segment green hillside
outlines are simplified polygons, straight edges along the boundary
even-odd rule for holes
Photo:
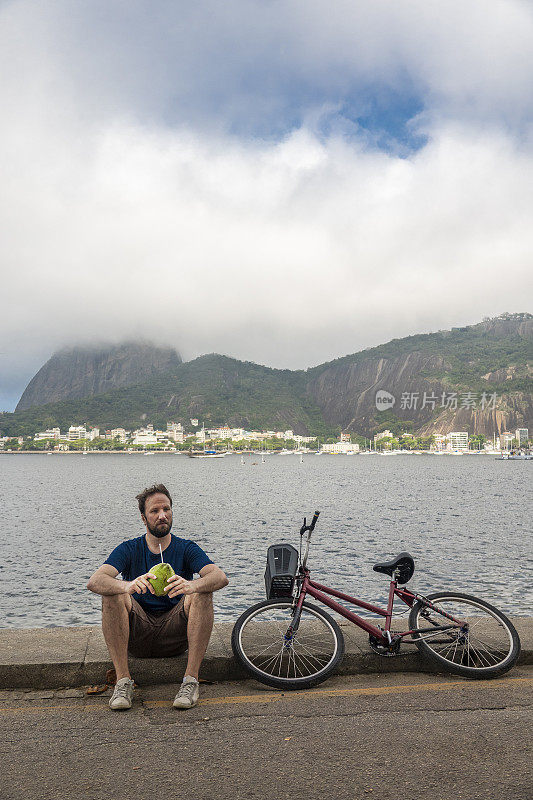
[[[421,378],[434,378],[458,390],[465,389],[480,390],[487,389],[487,382],[482,376],[511,368],[511,377],[506,377],[502,380],[490,380],[491,391],[505,392],[516,391],[531,391],[531,374],[528,368],[533,358],[533,341],[531,337],[533,315],[525,313],[506,315],[474,325],[427,334],[421,334],[393,340],[385,344],[343,357],[313,368],[307,372],[314,377],[330,367],[346,366],[370,359],[382,358],[391,360],[413,352],[444,356],[448,366],[440,372],[426,371],[421,373]],[[516,329],[521,329],[527,325],[527,330],[519,334]]]
[[[134,429],[149,423],[164,428],[169,421],[182,422],[188,429],[190,418],[197,418],[209,428],[225,424],[250,429],[292,429],[301,434],[333,435],[345,424],[357,432],[375,430],[378,424],[372,391],[373,379],[364,376],[376,373],[376,363],[382,359],[389,364],[387,389],[395,391],[405,373],[405,356],[412,355],[418,371],[410,376],[410,388],[422,391],[434,385],[454,391],[484,391],[497,392],[509,414],[509,424],[530,425],[533,412],[532,380],[533,342],[533,316],[529,314],[509,314],[471,326],[403,338],[302,371],[280,370],[215,354],[207,355],[159,373],[143,383],[94,396],[67,400],[11,413],[0,414],[0,430],[3,436],[32,435],[38,431],[57,426],[64,430],[71,425],[87,424],[102,428],[123,427]],[[425,415],[415,414],[411,422],[414,429],[429,422],[427,411]],[[429,367],[421,356],[434,356]],[[364,388],[364,403],[358,402]]]
[[[305,393],[306,377],[304,371],[276,370],[249,362],[243,362],[212,353],[181,365],[168,374],[160,374],[149,382],[87,398],[64,401],[15,413],[0,415],[0,428],[4,435],[30,435],[37,431],[56,426],[64,429],[73,424],[86,424],[108,429],[114,427],[136,428],[149,422],[158,427],[165,427],[168,421],[182,422],[190,428],[190,417],[196,417],[208,427],[226,424],[254,429],[270,428],[308,430],[325,433],[330,430],[324,423],[320,410]]]

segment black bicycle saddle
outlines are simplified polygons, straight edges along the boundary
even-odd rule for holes
[[[374,571],[386,574],[392,577],[395,571],[399,569],[398,583],[403,584],[407,583],[413,575],[415,570],[414,558],[407,552],[401,552],[397,557],[390,561],[376,564],[372,567]]]

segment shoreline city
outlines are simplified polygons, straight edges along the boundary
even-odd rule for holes
[[[187,432],[181,423],[168,422],[166,431],[156,429],[150,424],[131,432],[121,427],[103,431],[96,427],[88,428],[84,425],[71,425],[64,435],[57,426],[25,437],[0,437],[0,453],[123,453],[163,453],[225,455],[256,451],[269,454],[314,453],[318,455],[415,454],[449,455],[470,454],[500,455],[530,449],[528,428],[518,428],[515,432],[505,431],[489,440],[479,434],[471,436],[467,431],[452,431],[446,434],[436,433],[421,437],[407,432],[394,435],[389,429],[378,432],[371,438],[342,432],[336,441],[334,437],[304,436],[295,434],[293,430],[278,431],[270,430],[262,431],[224,426]],[[191,418],[191,425],[198,429],[198,420]]]

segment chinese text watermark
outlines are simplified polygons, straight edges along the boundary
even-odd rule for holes
[[[477,392],[444,392],[437,394],[433,392],[406,392],[401,393],[399,408],[403,410],[422,410],[428,408],[432,410],[439,409],[449,409],[454,411],[460,409],[472,409],[491,410],[495,409],[497,401],[497,393]],[[375,402],[376,408],[381,411],[393,408],[396,402],[395,396],[384,390],[376,391]]]

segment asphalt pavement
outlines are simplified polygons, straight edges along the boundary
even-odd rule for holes
[[[81,689],[0,692],[1,800],[161,800],[165,798],[192,798],[202,800],[294,800],[331,798],[342,800],[533,800],[531,703],[533,696],[533,666],[518,666],[501,679],[471,682],[457,677],[416,672],[336,676],[313,690],[283,693],[249,680],[202,684],[200,705],[188,711],[175,711],[171,704],[179,684],[145,685],[137,688],[132,710],[112,713],[108,708],[108,694],[89,696]]]

